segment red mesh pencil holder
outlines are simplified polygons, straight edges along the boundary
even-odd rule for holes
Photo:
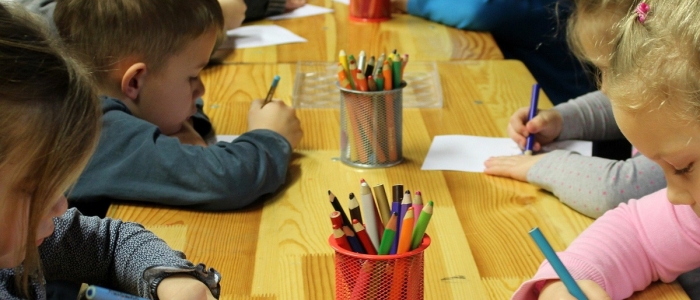
[[[419,247],[406,253],[398,255],[371,255],[355,253],[342,248],[337,245],[332,234],[329,239],[329,243],[335,251],[335,276],[336,300],[358,299],[417,300],[424,299],[424,250],[429,246],[431,241],[426,233]]]

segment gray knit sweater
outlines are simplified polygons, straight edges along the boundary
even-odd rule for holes
[[[186,260],[183,253],[173,250],[162,240],[138,224],[125,222],[118,220],[82,216],[76,209],[69,209],[64,215],[55,219],[55,230],[52,236],[46,239],[39,248],[45,278],[32,278],[33,298],[46,300],[45,280],[66,280],[97,285],[149,298],[156,298],[150,293],[152,281],[174,273],[188,273],[199,279],[209,286],[213,294],[218,298],[220,274],[212,269],[207,270],[202,264],[196,266]],[[0,269],[0,299],[21,299],[14,283],[15,269]]]
[[[663,172],[657,164],[642,155],[637,155],[625,161],[618,161],[594,157],[583,156],[573,152],[562,150],[557,150],[547,154],[530,169],[527,175],[528,181],[550,191],[568,206],[590,217],[596,218],[621,203],[652,193],[665,187],[666,183]],[[615,123],[609,98],[599,91],[587,94],[554,107],[564,118],[563,128],[558,140],[578,139],[583,140],[610,140],[624,137]]]

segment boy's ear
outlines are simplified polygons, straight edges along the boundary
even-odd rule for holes
[[[136,101],[140,92],[142,89],[147,73],[147,68],[145,64],[146,63],[138,62],[127,68],[122,78],[121,85],[121,90],[123,94],[133,101]]]

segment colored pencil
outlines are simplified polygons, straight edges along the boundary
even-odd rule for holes
[[[374,261],[366,260],[361,265],[360,271],[350,297],[350,299],[365,299],[369,292],[373,270]]]
[[[358,58],[358,63],[357,68],[359,72],[364,74],[364,71],[366,67],[366,54],[364,50],[361,50],[359,55]]]
[[[396,228],[398,215],[396,213],[392,213],[391,217],[390,217],[389,221],[385,227],[384,233],[380,244],[380,248],[378,250],[378,255],[385,255],[389,254],[392,245],[396,234]]]
[[[413,197],[412,206],[414,209],[414,217],[417,221],[423,208],[422,195],[420,191],[416,191],[415,193],[415,197]]]
[[[392,72],[392,84],[393,88],[399,88],[401,85],[401,81],[402,73],[401,75],[402,63],[400,55],[394,54],[394,56],[392,59],[392,66],[391,64]]]
[[[267,104],[272,101],[273,96],[277,86],[280,79],[280,77],[279,75],[275,75],[272,82],[267,95],[262,105],[261,104],[261,108],[265,106]]]
[[[368,184],[362,180],[360,188],[361,200],[361,205],[362,209],[365,213],[364,223],[366,227],[367,233],[375,249],[379,248],[379,245],[381,237],[380,235],[383,230],[383,226],[380,219],[378,210],[376,205],[371,191]]]
[[[349,251],[353,251],[352,250],[345,235],[345,234],[341,228],[334,224],[333,227],[333,235],[337,245],[342,248]]]
[[[344,88],[348,89],[352,89],[352,86],[351,86],[347,77],[347,71],[343,69],[342,65],[338,62],[337,74],[339,85]]]
[[[339,55],[339,62],[343,67],[346,72],[349,71],[349,67],[348,60],[346,53],[344,50],[340,50]]]
[[[383,184],[379,184],[373,187],[374,194],[376,198],[376,202],[379,209],[382,222],[383,225],[386,226],[391,216],[391,211],[388,200]]]
[[[421,244],[428,224],[432,216],[433,212],[433,201],[429,201],[427,205],[423,208],[421,213],[417,221],[416,221],[412,235],[411,250],[418,248]]]
[[[369,76],[373,76],[374,69],[376,61],[374,56],[371,56],[363,73],[364,73],[365,77],[369,78]]]
[[[365,228],[357,219],[353,219],[353,226],[357,237],[361,243],[366,253],[366,254],[375,255],[377,254],[375,246],[373,245]]]
[[[392,76],[392,70],[390,65],[389,62],[390,59],[387,58],[384,62],[382,67],[382,71],[384,79],[384,90],[391,90],[393,81]]]
[[[345,224],[342,228],[343,232],[344,232],[349,244],[352,251],[357,253],[366,254],[364,248],[359,240],[356,235],[352,226],[345,226]]]
[[[371,91],[377,91],[378,89],[378,87],[375,80],[372,75],[369,75],[367,78],[368,90]]]
[[[378,58],[376,63],[375,66],[375,70],[374,70],[372,75],[376,78],[377,78],[378,73],[381,73],[381,68],[385,59],[385,55],[383,52]],[[381,86],[380,87],[381,89]]]
[[[541,232],[538,227],[534,227],[529,233],[535,242],[560,278],[571,295],[580,300],[586,300],[587,298],[574,279],[565,267],[549,243]]]
[[[411,250],[412,236],[413,227],[415,218],[414,219],[413,208],[409,207],[402,222],[402,227],[401,231],[399,235],[399,242],[397,250],[397,254],[402,254]]]
[[[329,190],[328,189],[328,194],[329,200],[334,209],[334,210],[339,212],[343,221],[343,225],[352,228],[352,224],[348,218],[342,206],[339,202],[336,196]]]
[[[117,299],[122,300],[146,300],[148,299],[137,296],[105,288],[93,285],[89,285],[85,291],[85,299],[92,300],[113,300]]]
[[[343,221],[340,212],[336,211],[333,211],[330,215],[331,222],[333,226],[337,225],[339,229],[340,228],[343,226]]]
[[[539,84],[535,83],[532,88],[531,100],[529,112],[528,117],[528,122],[533,119],[534,119],[537,113],[538,102],[539,94]],[[532,155],[535,137],[535,134],[529,134],[527,138],[526,143],[524,154],[527,155]]]
[[[355,193],[350,193],[349,196],[348,207],[350,214],[350,218],[352,219],[356,219],[360,222],[362,223],[363,222],[362,213],[361,215],[360,205],[357,199],[354,194]]]
[[[392,213],[397,213],[397,218],[398,218],[397,222],[396,229],[397,234],[391,247],[390,254],[395,254],[398,246],[398,233],[400,233],[401,227],[402,216],[401,211],[401,203],[404,194],[403,189],[403,185],[397,184],[392,187]]]

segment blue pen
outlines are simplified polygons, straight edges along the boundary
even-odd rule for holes
[[[566,287],[570,294],[579,300],[587,300],[587,298],[576,282],[561,261],[549,243],[538,228],[537,226],[529,231],[529,233],[539,248],[551,265]]]
[[[108,289],[93,285],[90,285],[87,289],[85,295],[88,300],[146,300],[148,299],[124,293]]]
[[[267,95],[262,105],[261,104],[261,108],[271,101],[277,86],[280,79],[280,77],[279,75],[275,75],[275,77],[274,77],[271,85]]]
[[[530,107],[528,118],[528,122],[536,117],[537,112],[539,93],[540,88],[538,83],[535,83],[532,88],[532,91]],[[526,143],[524,154],[527,155],[532,155],[534,143],[534,138],[535,140],[534,134],[529,134],[527,138]]]

